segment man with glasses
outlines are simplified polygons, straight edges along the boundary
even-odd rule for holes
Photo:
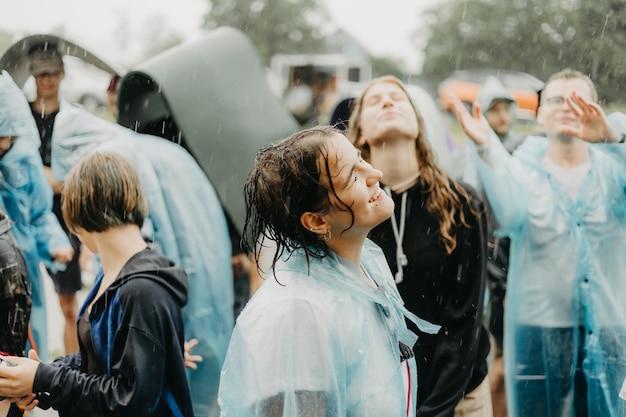
[[[480,180],[500,226],[500,234],[511,238],[511,250],[505,311],[505,359],[510,414],[519,417],[559,416],[563,417],[596,416],[621,417],[626,415],[625,404],[618,395],[626,374],[626,243],[626,146],[597,103],[598,97],[592,81],[580,72],[565,70],[551,76],[542,94],[537,121],[548,137],[528,137],[511,157],[480,114],[479,106],[475,105],[471,116],[457,98],[454,105],[455,113],[465,132],[475,144]]]
[[[78,346],[76,326],[78,306],[76,294],[82,287],[79,259],[80,255],[80,243],[76,237],[68,234],[61,212],[60,198],[63,184],[54,178],[50,169],[51,163],[52,138],[55,120],[61,106],[59,94],[60,85],[65,76],[62,56],[53,46],[46,49],[36,49],[30,53],[30,65],[31,73],[35,79],[37,92],[35,100],[29,104],[39,132],[41,143],[39,150],[42,159],[47,180],[54,193],[53,204],[53,210],[63,228],[69,236],[74,252],[73,258],[64,271],[50,274],[55,284],[55,288],[59,298],[59,303],[65,320],[64,335],[64,343],[66,354],[78,352]]]

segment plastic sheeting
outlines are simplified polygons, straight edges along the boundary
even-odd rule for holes
[[[436,333],[440,328],[419,319],[405,309],[381,250],[368,240],[362,254],[362,266],[377,284],[377,288],[363,278],[357,266],[331,255],[322,259],[311,259],[308,267],[304,251],[295,251],[287,260],[287,255],[276,264],[275,273],[265,271],[266,280],[238,318],[222,373],[219,400],[223,417],[266,416],[320,416],[399,417],[408,415],[403,380],[409,380],[413,407],[415,403],[415,363],[412,357],[408,362],[411,372],[410,379],[406,373],[406,364],[401,363],[400,342],[412,348],[417,337],[406,328],[405,316],[414,321],[426,332]]]
[[[204,357],[197,370],[189,372],[194,414],[198,416],[217,416],[217,394],[219,375],[233,326],[233,290],[231,260],[231,246],[224,214],[215,191],[200,168],[189,154],[179,146],[161,138],[137,134],[130,130],[100,119],[67,103],[62,103],[61,109],[55,120],[53,135],[52,164],[53,174],[61,181],[82,157],[92,151],[109,151],[118,152],[128,158],[138,171],[149,208],[149,218],[144,227],[144,234],[153,240],[163,253],[184,269],[188,275],[188,302],[183,312],[186,339],[197,338],[200,342],[193,352]]]
[[[580,409],[589,417],[616,417],[626,415],[625,403],[619,400],[618,393],[626,375],[626,278],[626,153],[626,144],[589,144],[591,167],[574,199],[542,165],[548,144],[547,138],[529,137],[511,157],[493,134],[486,152],[478,162],[480,179],[501,228],[500,232],[510,237],[512,241],[505,315],[505,355],[510,417],[527,416],[574,417]]]

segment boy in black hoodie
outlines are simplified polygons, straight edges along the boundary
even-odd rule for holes
[[[49,403],[62,416],[193,416],[191,401],[184,367],[182,310],[187,298],[185,273],[164,256],[147,248],[140,231],[147,209],[137,173],[127,160],[112,153],[96,153],[82,160],[70,173],[64,186],[62,208],[66,224],[90,250],[99,254],[103,269],[81,310],[78,328],[80,354],[66,357],[50,365],[26,358],[11,358],[18,366],[10,368],[0,368],[0,396],[20,398],[19,404],[29,409],[39,404]]]

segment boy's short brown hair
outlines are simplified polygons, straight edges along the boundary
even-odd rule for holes
[[[80,161],[70,172],[64,184],[62,196],[62,209],[63,217],[69,230],[73,232],[80,228],[88,232],[102,232],[117,226],[128,225],[135,225],[141,227],[148,212],[147,204],[143,194],[138,173],[127,159],[117,154],[109,152],[96,152]]]
[[[573,70],[569,68],[565,69],[551,75],[544,85],[543,92],[546,88],[551,82],[558,80],[564,79],[568,80],[575,79],[579,79],[585,82],[588,86],[590,90],[592,98],[594,102],[598,102],[598,94],[595,86],[593,82],[590,77],[583,73],[579,71]]]

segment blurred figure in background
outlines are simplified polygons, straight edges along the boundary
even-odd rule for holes
[[[38,133],[27,102],[21,90],[17,87],[8,73],[3,72],[0,77],[0,196],[6,213],[13,223],[12,233],[26,261],[32,294],[32,305],[31,324],[33,335],[33,347],[38,350],[41,358],[45,360],[47,356],[47,325],[42,271],[39,264],[43,261],[51,271],[61,270],[72,259],[73,251],[58,221],[52,212],[52,192],[48,184],[40,156],[38,152],[39,142]]]
[[[364,159],[383,172],[383,187],[395,202],[395,213],[371,231],[369,237],[382,248],[395,278],[398,289],[409,311],[443,327],[436,335],[422,333],[411,322],[408,327],[419,335],[413,350],[419,367],[417,415],[421,417],[492,417],[491,402],[487,374],[487,358],[489,351],[489,335],[483,324],[483,312],[486,266],[486,222],[482,202],[471,189],[450,178],[436,162],[431,146],[426,138],[425,124],[404,84],[395,77],[387,76],[371,81],[357,100],[350,120],[349,137],[363,153]]]
[[[53,142],[52,172],[58,181],[64,181],[71,168],[84,157],[96,151],[106,151],[118,153],[129,159],[139,174],[148,204],[149,213],[142,229],[143,236],[157,249],[183,269],[188,275],[189,298],[183,312],[186,339],[195,356],[201,356],[203,360],[188,374],[195,416],[218,416],[217,395],[220,373],[233,326],[233,266],[231,260],[231,243],[224,211],[214,188],[198,164],[184,148],[164,138],[141,134],[102,119],[78,107],[63,104],[57,117]],[[247,265],[241,257],[243,270]]]
[[[67,235],[74,251],[74,255],[64,271],[53,272],[49,271],[54,283],[65,322],[63,338],[66,355],[78,351],[78,342],[76,334],[76,328],[78,305],[76,293],[82,288],[81,269],[80,265],[81,245],[78,238],[69,233],[62,218],[60,201],[62,188],[62,183],[54,179],[51,173],[51,167],[52,137],[56,118],[61,107],[61,100],[59,96],[60,85],[65,76],[63,60],[61,55],[55,48],[51,47],[47,49],[36,49],[30,53],[31,60],[30,69],[36,83],[36,98],[30,105],[33,116],[37,126],[41,142],[39,150],[42,159],[47,180],[54,194],[53,199],[53,211]]]
[[[106,101],[107,107],[113,116],[114,120],[117,120],[118,115],[117,98],[118,87],[119,83],[120,77],[119,75],[115,74],[111,79],[107,88],[106,93]]]
[[[626,148],[623,135],[618,135],[597,103],[598,97],[594,84],[586,75],[576,71],[565,70],[551,76],[542,93],[537,120],[548,137],[527,137],[512,157],[480,113],[480,106],[475,104],[471,116],[459,99],[455,100],[454,111],[465,132],[476,145],[475,155],[481,182],[497,219],[502,234],[511,238],[511,259],[508,276],[504,339],[509,412],[516,417],[623,417],[626,407],[617,395],[626,375],[626,304],[622,301],[626,290]]]

